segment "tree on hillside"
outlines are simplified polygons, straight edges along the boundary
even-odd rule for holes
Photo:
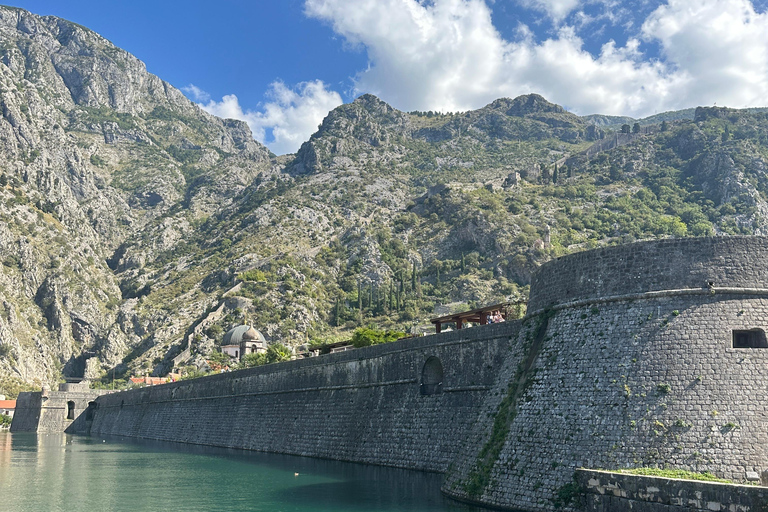
[[[405,336],[404,332],[391,330],[383,331],[377,329],[364,327],[356,329],[353,335],[352,340],[353,345],[358,348],[373,345],[394,341]]]
[[[266,364],[266,354],[262,353],[250,353],[243,356],[239,364],[239,368],[249,368]]]
[[[635,134],[636,134],[640,133],[641,129],[640,123],[635,122],[632,128],[632,132]]]
[[[624,134],[629,134],[631,129],[630,125],[628,124],[623,124],[621,127],[621,133]]]
[[[291,359],[292,353],[290,349],[284,345],[279,343],[276,343],[269,346],[265,355],[267,363],[272,363],[284,361],[287,361]]]

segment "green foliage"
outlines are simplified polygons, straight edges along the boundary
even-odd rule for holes
[[[291,359],[292,353],[290,349],[284,345],[280,343],[276,343],[270,345],[267,350],[266,357],[268,363],[273,363],[287,361]]]
[[[292,350],[280,343],[270,344],[265,353],[249,353],[242,357],[239,367],[242,368],[247,368],[292,360]]]
[[[0,394],[6,395],[6,398],[11,400],[16,399],[21,392],[40,390],[40,385],[35,386],[12,376],[4,376],[0,375]]]
[[[377,325],[383,333],[406,331],[432,316],[435,305],[461,301],[471,307],[525,297],[531,272],[549,259],[580,250],[640,239],[754,232],[760,221],[750,186],[768,198],[768,178],[755,163],[768,156],[768,116],[719,115],[693,122],[684,117],[658,117],[662,131],[618,139],[629,144],[586,156],[585,122],[568,113],[526,111],[512,100],[500,100],[484,110],[457,114],[417,113],[410,115],[390,110],[363,112],[355,105],[345,105],[330,115],[312,141],[319,172],[301,173],[298,164],[315,165],[313,158],[279,159],[233,166],[225,153],[207,143],[215,129],[201,116],[185,115],[165,106],[137,116],[78,106],[70,115],[69,125],[92,131],[91,124],[108,122],[146,134],[154,144],[131,144],[131,157],[120,162],[110,151],[110,187],[120,188],[147,210],[148,226],[127,244],[129,251],[161,246],[154,237],[184,218],[194,227],[169,249],[148,257],[144,268],[126,274],[120,285],[123,299],[136,298],[141,316],[209,308],[230,286],[235,260],[260,261],[259,267],[236,275],[242,283],[235,294],[253,301],[245,315],[256,325],[278,325],[277,337],[288,340],[307,326],[296,319],[310,311],[310,330],[345,338],[362,325]],[[58,207],[29,193],[20,179],[8,175],[5,203],[20,212],[34,203],[41,212],[54,213]],[[195,198],[218,197],[222,174],[247,169],[232,179],[249,185],[228,190],[223,208],[193,219]],[[170,184],[179,192],[179,202],[154,211],[145,199],[157,183]],[[242,315],[230,315],[205,331],[210,338],[219,341],[228,322],[242,322]],[[714,186],[725,169],[742,182],[733,191]],[[396,154],[397,182],[385,193],[372,184],[392,178],[392,154]],[[37,227],[5,220],[14,231],[33,239]],[[359,344],[379,343],[386,335],[356,334]],[[523,176],[514,186],[498,187],[512,171]],[[7,254],[3,263],[10,269],[20,268],[20,258]],[[551,228],[551,245],[541,247],[547,225]],[[396,127],[407,121],[415,128],[406,135]],[[75,134],[85,150],[92,135]],[[640,133],[639,124],[625,125],[621,131]],[[107,165],[98,154],[91,155],[92,165]],[[222,159],[201,158],[213,149]],[[383,158],[370,158],[372,146]],[[345,128],[333,131],[335,118]],[[49,270],[64,272],[67,264]],[[148,347],[136,347],[137,356]]]
[[[205,332],[206,336],[218,342],[223,341],[224,330],[222,326],[218,324],[212,324]]]
[[[555,496],[552,500],[553,504],[556,509],[560,509],[568,506],[577,503],[579,497],[583,495],[583,491],[579,485],[575,482],[569,482],[557,489]]]
[[[222,365],[229,365],[233,361],[231,357],[227,354],[219,351],[215,351],[210,354],[207,357],[208,360],[214,363]]]
[[[393,331],[384,331],[372,328],[364,327],[355,330],[352,339],[352,344],[357,348],[395,341],[405,336],[405,332]]]
[[[493,468],[500,455],[503,448],[506,443],[511,424],[518,412],[518,403],[528,387],[533,382],[531,368],[540,349],[544,338],[552,311],[548,310],[536,316],[536,323],[529,333],[527,340],[526,356],[523,362],[518,366],[515,376],[510,382],[506,393],[496,411],[490,435],[480,451],[464,485],[464,489],[469,497],[479,497],[490,482]]]
[[[12,418],[11,416],[0,413],[0,428],[10,428],[12,422]]]
[[[192,366],[188,366],[181,369],[181,380],[188,380],[203,377],[210,373]]]
[[[244,281],[263,282],[267,281],[267,276],[263,271],[256,269],[250,269],[252,270],[245,271],[237,275],[237,278]]]
[[[118,377],[113,380],[113,376],[112,372],[108,372],[100,378],[102,379],[91,381],[90,384],[90,389],[111,390],[121,390],[134,389],[145,386],[142,383],[136,384],[130,381],[130,379],[126,377]]]
[[[106,161],[100,156],[95,153],[90,156],[90,161],[92,165],[99,167],[103,167],[106,165]]]
[[[249,368],[262,365],[267,364],[267,360],[266,353],[249,353],[242,357],[239,364],[239,368]]]

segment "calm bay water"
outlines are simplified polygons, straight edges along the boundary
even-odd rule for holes
[[[440,475],[338,462],[178,444],[126,440],[121,438],[93,438],[60,434],[38,435],[0,432],[0,510],[12,512],[171,511],[367,512],[477,512],[481,510],[453,502],[439,494]]]

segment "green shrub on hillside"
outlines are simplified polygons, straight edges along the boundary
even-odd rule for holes
[[[371,328],[363,327],[355,330],[352,339],[352,343],[356,348],[391,342],[406,336],[406,333],[392,330],[383,331]]]

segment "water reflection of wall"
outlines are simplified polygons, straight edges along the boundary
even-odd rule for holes
[[[12,448],[11,435],[5,432],[0,432],[0,467],[4,467],[8,465],[11,459],[11,452]]]
[[[329,512],[371,510],[383,512],[444,512],[457,509],[448,506],[439,491],[440,475],[376,466],[353,464],[302,457],[258,453],[174,443],[161,443],[57,434],[23,434],[14,434],[15,458],[11,470],[4,473],[0,464],[0,509],[14,511],[65,510],[72,512],[90,512],[94,510],[146,511],[211,510],[245,511],[256,510],[291,510],[295,512]]]

